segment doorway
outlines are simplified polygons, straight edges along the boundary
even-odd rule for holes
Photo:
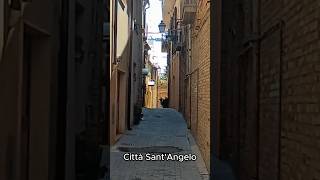
[[[117,96],[116,97],[117,111],[116,116],[117,114],[116,123],[116,136],[117,136],[123,133],[125,128],[126,116],[126,104],[127,106],[126,99],[127,95],[126,90],[126,84],[127,80],[125,76],[125,73],[119,70],[118,69],[117,76],[117,88],[116,92]]]
[[[257,179],[257,143],[258,131],[257,126],[258,122],[257,115],[257,78],[256,74],[257,64],[254,57],[255,55],[253,48],[248,48],[239,58],[239,94],[239,136],[239,173],[240,179]]]
[[[259,178],[261,180],[265,180],[272,179],[277,180],[279,179],[280,165],[280,153],[281,125],[280,127],[281,119],[281,53],[282,47],[281,36],[281,27],[279,26],[275,29],[271,29],[261,41],[260,58],[260,63],[259,67],[261,76],[259,80],[260,91],[259,94],[260,99],[259,106]]]
[[[50,151],[50,147],[55,147],[53,136],[51,136],[52,129],[49,128],[52,122],[52,118],[56,115],[52,110],[52,90],[55,90],[52,85],[53,81],[51,74],[53,69],[52,65],[51,46],[50,35],[49,35],[42,31],[35,25],[24,24],[23,43],[22,69],[21,86],[22,95],[21,98],[21,125],[20,129],[21,143],[20,151],[21,157],[21,174],[28,179],[33,179],[36,177],[43,178],[48,176],[52,172],[44,171],[39,172],[37,168],[41,166],[44,170],[50,165],[51,157],[55,155],[55,151]]]
[[[121,76],[119,72],[117,75],[117,102],[116,102],[118,106],[117,111],[116,127],[116,135],[120,134],[120,94],[121,84],[120,82]]]

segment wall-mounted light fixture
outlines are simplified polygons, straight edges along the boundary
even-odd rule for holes
[[[159,25],[158,24],[160,34],[161,33],[165,33],[165,28],[166,26],[164,22],[163,21],[162,19]]]
[[[147,68],[143,68],[142,71],[142,75],[147,76],[149,73],[149,69]]]

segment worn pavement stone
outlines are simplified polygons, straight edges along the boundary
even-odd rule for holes
[[[185,121],[180,113],[172,109],[164,108],[166,109],[143,109],[144,116],[143,120],[131,130],[122,135],[118,142],[111,148],[110,161],[110,174],[111,180],[199,180],[208,179],[208,174],[202,158],[194,149],[198,149],[194,143],[189,140],[191,135],[188,130]],[[171,154],[197,154],[197,161],[186,161],[182,162],[176,161],[125,161],[122,156],[127,152],[122,152],[118,149],[119,147],[126,148],[143,148],[136,151],[138,151],[147,147],[149,151],[157,150],[172,150],[172,148],[178,148],[182,150]],[[148,152],[143,151],[142,154],[144,155]],[[157,147],[152,150],[151,147]],[[133,151],[132,153],[141,153]]]

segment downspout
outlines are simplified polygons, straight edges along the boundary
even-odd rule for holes
[[[261,42],[260,38],[259,38],[257,44],[257,53],[256,51],[257,57],[257,66],[256,64],[257,72],[256,71],[257,82],[256,87],[257,91],[256,95],[257,101],[257,112],[256,116],[257,122],[256,126],[257,130],[256,149],[257,149],[256,156],[256,176],[257,180],[259,180],[259,174],[260,168],[259,170],[260,158],[260,88],[260,82],[261,82],[260,78],[260,74],[261,58],[260,59],[261,53],[260,55],[261,49]],[[260,25],[261,19],[261,0],[257,0],[257,19],[256,21],[257,25],[257,29],[258,37],[262,37],[261,36],[261,29]]]
[[[117,79],[113,79],[113,82],[112,80],[113,76],[117,77],[117,73],[118,73],[116,68],[114,68],[117,64],[117,30],[118,6],[118,2],[117,0],[115,1],[111,1],[113,2],[111,11],[112,13],[112,20],[111,25],[113,29],[112,30],[112,40],[110,48],[110,56],[111,54],[109,71],[110,71],[109,75],[109,79],[110,83],[109,86],[113,86],[115,87],[110,87],[108,88],[109,94],[108,92],[109,100],[109,105],[108,109],[109,113],[108,116],[109,120],[107,123],[107,133],[108,131],[107,139],[108,145],[112,145],[113,141],[111,133],[113,133],[113,129],[111,129],[112,125],[115,121],[117,121],[114,116],[116,110],[115,108],[116,102],[110,103],[111,97],[115,101],[116,98],[112,96],[117,96],[115,88],[117,85]],[[115,90],[111,91],[111,89],[112,88]],[[111,95],[110,93],[115,93]]]
[[[171,75],[172,77],[171,72],[172,74],[171,70],[172,54],[172,43],[170,40],[168,46],[167,62],[167,80],[168,84],[167,88],[168,94],[168,105],[171,109],[172,108],[171,105],[171,100],[172,100],[170,96],[171,94],[172,96],[171,90],[172,92],[171,85]]]
[[[113,62],[112,62],[115,66],[117,63],[117,25],[118,9],[118,1],[114,1],[114,10],[112,18],[113,18],[113,25],[112,23],[113,29],[113,50],[114,48],[113,53]],[[111,72],[110,77],[111,75],[113,70],[111,66],[110,68]]]
[[[159,108],[158,104],[159,98],[159,82],[158,69],[156,69],[156,75],[157,79],[156,77],[157,89],[157,96],[156,103],[156,107]]]
[[[285,23],[283,20],[280,20],[280,54],[279,77],[279,135],[278,133],[279,138],[279,142],[278,149],[279,147],[278,162],[279,163],[278,166],[279,170],[278,171],[278,180],[281,180],[281,139],[282,121],[282,80],[283,82],[282,78],[283,70],[282,71],[283,57],[284,50],[283,41],[283,31]]]
[[[130,33],[129,45],[130,49],[129,60],[128,65],[129,63],[128,78],[128,102],[127,107],[128,111],[127,122],[127,129],[130,130],[131,130],[130,117],[131,119],[131,86],[132,84],[131,77],[132,69],[131,71],[132,65],[132,47],[133,35],[132,31],[133,31],[132,27],[133,19],[133,4],[134,6],[133,0],[131,0],[130,3],[130,18],[129,29]]]
[[[147,9],[151,8],[150,7],[150,5],[149,0],[145,0],[144,3],[145,3],[144,6],[143,18],[144,22],[143,21],[144,25],[143,23],[144,31],[144,36],[143,38],[147,38],[148,34],[145,32],[147,32],[146,23],[146,16],[147,18],[146,13]],[[142,88],[143,93],[142,98],[142,107],[145,107],[145,100],[146,88],[145,79],[146,79],[144,75],[143,74],[142,83],[143,87]],[[143,67],[146,68],[145,63],[146,56],[145,53],[145,45],[146,41],[143,39]],[[148,53],[148,48],[147,50],[147,55]],[[148,7],[145,6],[148,5]],[[143,117],[143,112],[142,115]]]

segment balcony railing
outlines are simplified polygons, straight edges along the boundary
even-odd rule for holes
[[[182,0],[181,3],[181,7],[182,11],[181,12],[182,22],[185,24],[192,24],[195,18],[197,7],[197,0]]]

